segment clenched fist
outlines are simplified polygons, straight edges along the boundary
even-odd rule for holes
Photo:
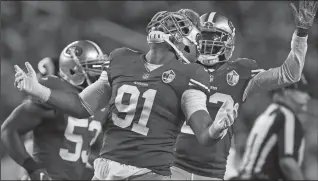
[[[36,73],[33,68],[28,61],[27,63],[26,61],[25,65],[27,69],[27,73],[26,73],[17,65],[14,66],[15,72],[16,70],[14,85],[19,89],[17,90],[22,91],[29,95],[34,97],[38,99],[43,102],[45,102],[48,100],[51,93],[51,90],[48,88],[40,84],[37,79]]]
[[[49,57],[46,57],[44,58],[38,62],[38,69],[41,75],[56,75],[57,72],[55,72],[56,69],[53,59]]]

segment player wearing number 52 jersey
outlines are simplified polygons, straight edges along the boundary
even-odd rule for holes
[[[101,151],[101,158],[94,160],[95,180],[124,180],[143,179],[156,180],[167,179],[171,174],[170,169],[173,159],[173,149],[176,138],[180,131],[182,125],[185,119],[194,131],[199,141],[203,144],[213,143],[219,136],[222,130],[232,124],[234,114],[230,111],[218,120],[213,122],[206,108],[206,95],[209,91],[209,75],[203,67],[197,64],[185,64],[181,61],[188,62],[196,60],[198,49],[198,40],[200,36],[199,25],[199,16],[191,10],[181,10],[177,12],[160,12],[155,15],[147,26],[148,35],[147,39],[150,47],[149,51],[144,54],[125,48],[116,49],[110,54],[109,59],[105,63],[105,70],[97,81],[85,89],[79,94],[64,92],[51,89],[38,84],[33,78],[32,67],[26,63],[29,75],[25,74],[19,67],[15,66],[17,73],[16,80],[18,88],[31,95],[77,117],[87,117],[93,114],[100,108],[108,104],[110,108],[105,132],[104,145]]]
[[[226,105],[238,110],[239,106],[246,98],[249,95],[279,88],[300,80],[302,70],[304,65],[307,48],[307,33],[312,23],[302,22],[296,13],[296,20],[297,28],[292,38],[291,45],[291,50],[285,62],[279,67],[263,71],[254,70],[257,66],[255,61],[247,59],[238,59],[234,61],[229,61],[234,49],[235,37],[235,29],[232,23],[225,17],[215,12],[211,12],[201,16],[202,30],[202,39],[199,44],[201,48],[201,54],[198,59],[200,63],[208,69],[210,74],[211,90],[211,94],[207,102],[208,110],[213,119],[217,114],[222,104],[227,101],[231,103]],[[186,125],[184,125],[176,143],[175,154],[176,158],[175,165],[177,167],[172,167],[172,177],[179,180],[190,179],[196,180],[199,179],[223,179],[225,171],[233,134],[233,126],[226,130],[221,138],[215,145],[206,147],[201,146],[197,141],[190,128]],[[303,19],[313,20],[315,14],[313,6],[315,2],[305,1],[309,6],[300,6],[303,12],[307,12],[302,16],[309,16]]]
[[[88,158],[90,142],[94,142],[95,138],[101,131],[101,121],[103,121],[105,116],[102,112],[93,117],[86,119],[78,119],[67,115],[35,100],[31,99],[27,99],[12,112],[10,116],[6,119],[1,128],[1,138],[9,154],[15,161],[26,169],[31,180],[44,180],[48,179],[47,175],[53,179],[62,180],[76,180],[80,179]],[[103,55],[101,49],[94,43],[90,41],[77,41],[68,45],[62,52],[60,56],[59,63],[61,77],[49,76],[40,78],[39,83],[53,89],[71,92],[78,92],[89,84],[87,82],[94,82],[101,72],[102,68],[91,68],[91,65],[97,65],[99,56]],[[27,153],[21,138],[21,136],[33,130],[34,143],[32,157]],[[83,70],[87,74],[87,78],[83,74]]]

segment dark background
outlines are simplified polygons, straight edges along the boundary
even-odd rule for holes
[[[13,65],[16,64],[24,67],[24,62],[29,61],[35,67],[39,60],[48,56],[59,56],[60,51],[68,44],[75,40],[84,39],[92,40],[101,46],[104,52],[108,54],[115,48],[124,46],[143,51],[147,51],[145,27],[155,13],[162,10],[175,11],[184,8],[190,8],[201,14],[208,12],[215,11],[228,17],[233,23],[236,29],[237,40],[233,58],[243,57],[255,59],[261,68],[268,68],[281,65],[290,51],[290,42],[295,27],[293,21],[292,12],[287,1],[192,1],[125,1],[92,1],[88,2],[82,1],[10,1],[1,2],[1,94],[0,121],[2,122],[21,101],[24,97],[13,87],[14,74]],[[304,115],[307,142],[304,169],[307,179],[318,179],[317,147],[318,100],[312,99],[309,106],[311,114]],[[255,118],[269,104],[268,95],[256,95],[250,97],[243,106],[240,116],[241,127],[236,144],[240,148],[245,142],[245,138]],[[310,32],[308,42],[308,48],[304,73],[307,77],[311,87],[309,91],[318,99],[318,22],[316,17],[315,23]],[[16,178],[14,166],[10,165],[6,157],[3,158],[1,168],[2,179],[12,179]]]

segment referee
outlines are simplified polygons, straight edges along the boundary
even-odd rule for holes
[[[239,179],[249,180],[252,179],[256,180],[259,178],[271,180],[304,180],[304,177],[300,167],[303,159],[305,143],[304,140],[304,129],[303,131],[301,120],[297,118],[298,113],[306,111],[308,102],[310,98],[308,94],[304,91],[308,85],[303,75],[302,79],[297,83],[285,88],[274,91],[272,95],[273,99],[273,103],[269,105],[267,109],[258,117],[249,135],[246,145],[245,151],[239,171]]]

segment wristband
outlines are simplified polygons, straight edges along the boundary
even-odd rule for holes
[[[297,36],[302,37],[306,37],[308,35],[308,31],[310,30],[306,29],[300,27],[296,29],[296,32]]]
[[[21,166],[25,168],[28,173],[31,174],[35,171],[44,167],[40,166],[42,165],[38,163],[31,157],[28,157],[28,158],[24,160],[23,164]]]
[[[41,85],[40,87],[39,85],[39,95],[38,100],[43,103],[47,102],[49,100],[51,93],[51,89],[50,89],[46,87]]]

